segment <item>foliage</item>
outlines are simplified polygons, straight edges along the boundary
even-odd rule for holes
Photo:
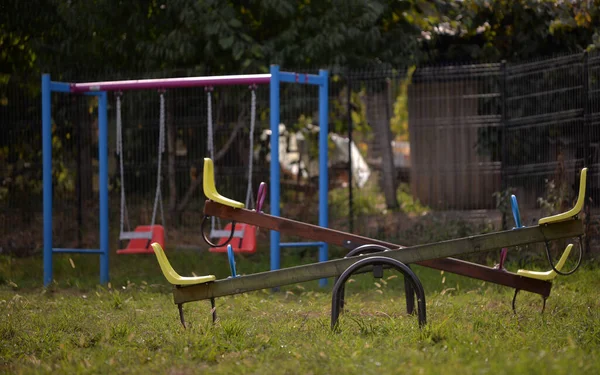
[[[0,203],[10,195],[21,198],[42,192],[42,179],[40,167],[42,159],[40,124],[35,121],[36,117],[32,116],[26,120],[10,122],[0,139]],[[76,131],[75,124],[65,116],[66,108],[62,106],[57,106],[56,115],[52,124],[52,137],[51,141],[53,157],[53,173],[54,189],[58,192],[73,192],[75,188],[74,181],[74,167],[68,163],[73,159],[73,147]],[[19,95],[12,95],[16,92],[22,95],[23,91],[16,89],[17,83],[10,82],[7,86],[10,93],[6,98],[7,106],[0,106],[0,115],[10,119],[11,106],[19,102]],[[30,113],[34,108],[23,107],[24,112]]]
[[[563,179],[556,180],[552,179],[550,180],[546,180],[546,197],[539,197],[537,201],[542,210],[543,216],[550,216],[563,211],[570,203],[571,193],[568,182]]]
[[[397,198],[401,208],[402,212],[406,213],[410,215],[421,215],[425,214],[431,210],[428,207],[423,205],[418,199],[411,195],[410,186],[405,183],[401,183],[397,191]]]
[[[8,64],[11,72],[28,67],[46,70],[67,72],[65,60],[91,67],[109,66],[131,72],[155,70],[170,67],[194,67],[197,71],[215,74],[226,72],[265,71],[271,62],[289,66],[353,65],[376,64],[381,61],[396,63],[415,56],[417,42],[414,37],[418,31],[408,18],[419,13],[418,4],[424,1],[398,1],[380,0],[368,2],[358,1],[252,1],[248,2],[179,0],[166,2],[140,1],[133,4],[103,0],[91,2],[67,2],[56,0],[38,0],[38,12],[28,12],[26,3],[10,0],[5,7],[1,20],[0,40],[11,47]]]
[[[437,2],[436,16],[423,19],[422,27],[424,47],[429,61],[498,61],[502,59],[520,60],[571,52],[579,52],[599,45],[600,35],[596,27],[600,19],[600,3],[596,0],[591,1],[511,0],[490,1],[482,0],[469,0],[460,2]]]
[[[508,217],[512,217],[511,195],[515,193],[515,188],[509,187],[501,191],[494,192],[493,196],[495,200],[496,209],[500,211],[502,215],[502,229],[508,229],[507,226]]]
[[[597,0],[584,2],[537,0],[466,1],[382,0],[272,1],[191,0],[118,2],[105,0],[87,1],[39,0],[32,2],[5,0],[0,13],[0,114],[3,120],[3,132],[11,135],[0,139],[2,182],[0,189],[0,199],[11,191],[20,191],[25,194],[40,192],[39,173],[27,168],[40,162],[38,137],[25,137],[20,129],[38,129],[37,118],[39,107],[14,100],[6,94],[7,88],[15,83],[31,101],[39,102],[39,73],[50,72],[56,79],[69,80],[152,77],[158,74],[176,75],[266,72],[271,62],[295,69],[330,68],[338,73],[346,68],[379,69],[384,66],[411,66],[425,62],[433,63],[449,60],[477,60],[524,59],[552,54],[593,49],[598,43],[599,6]],[[54,172],[60,190],[73,191],[73,166],[66,162],[72,151],[62,136],[74,133],[75,125],[61,114],[54,119],[59,137],[54,141],[56,161]],[[354,128],[361,137],[368,138],[372,132],[365,115],[365,98],[369,90],[353,88],[351,95]],[[406,86],[404,82],[400,87],[394,107],[393,130],[401,138],[406,138]],[[344,132],[347,122],[344,106],[346,86],[339,84],[336,88],[340,99],[332,107],[332,130]],[[199,127],[179,136],[194,157],[204,154],[203,133]],[[25,115],[31,123],[24,126],[18,121],[6,120],[9,108]],[[519,143],[514,156],[537,157],[535,149]],[[240,103],[219,97],[220,112],[228,113]],[[199,169],[196,164],[179,173],[188,181],[194,181]],[[181,100],[173,104],[175,112],[190,105],[189,101]],[[561,76],[546,75],[536,81],[562,80]],[[540,108],[539,103],[531,101],[522,108]],[[193,189],[178,188],[178,193],[192,195]],[[305,104],[298,100],[291,104],[292,111]],[[500,134],[491,134],[492,143],[500,138]],[[186,207],[186,199],[178,202],[180,207]],[[540,138],[556,133],[542,132]],[[52,113],[59,114],[61,109],[55,107]],[[553,106],[549,99],[542,105]],[[265,110],[259,116],[269,115]],[[228,126],[222,132],[231,132]]]
[[[445,217],[431,213],[418,218],[412,228],[408,230],[403,235],[407,244],[415,244],[430,243],[447,240],[455,238],[460,238],[478,234],[483,234],[492,232],[494,228],[490,222],[484,221],[474,223],[460,217],[454,218]]]
[[[373,182],[373,177],[363,188],[354,190],[353,199],[353,212],[355,217],[359,218],[372,215],[388,215],[384,200],[380,191],[380,187]],[[430,210],[422,204],[410,194],[410,187],[406,184],[401,184],[397,192],[397,197],[400,204],[401,211],[411,216],[423,215]],[[330,189],[329,196],[329,201],[331,216],[334,218],[345,218],[349,217],[348,197],[348,191],[346,188]]]
[[[371,127],[368,122],[366,116],[365,90],[363,86],[360,90],[351,90],[350,97],[350,106],[351,110],[350,114],[352,123],[353,136],[357,136],[360,138],[366,138],[371,132]],[[345,133],[348,129],[348,114],[347,101],[348,87],[346,84],[330,102],[330,111],[329,118],[331,131],[340,134]]]
[[[352,206],[354,217],[359,218],[366,215],[381,215],[386,207],[381,194],[379,186],[373,182],[371,178],[363,188],[354,190]],[[344,188],[330,189],[329,196],[329,205],[332,218],[348,218],[350,214],[348,203],[348,189]]]
[[[394,102],[393,115],[392,119],[390,121],[390,127],[397,140],[404,141],[408,141],[408,100],[408,89],[411,81],[412,73],[415,71],[415,67],[411,67],[408,71],[405,78],[400,80],[398,91],[394,96],[396,98]]]

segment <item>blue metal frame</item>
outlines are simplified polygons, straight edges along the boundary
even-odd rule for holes
[[[100,284],[106,284],[109,279],[109,230],[108,189],[108,137],[107,96],[106,91],[88,92],[84,94],[98,96],[99,150],[100,249],[75,249],[53,248],[53,232],[52,157],[52,127],[51,98],[52,92],[71,93],[73,87],[69,83],[52,82],[49,74],[43,74],[42,79],[42,139],[43,161],[44,273],[43,280],[45,287],[53,281],[53,253],[84,253],[100,255]],[[328,71],[320,70],[318,75],[281,72],[278,66],[274,65],[270,67],[270,114],[271,142],[270,189],[271,215],[280,216],[279,126],[280,120],[280,83],[306,84],[318,86],[319,94],[319,219],[318,224],[323,227],[328,227]],[[319,261],[328,261],[328,244],[321,242],[281,243],[279,232],[271,231],[271,270],[280,269],[280,247],[319,247]],[[327,279],[321,279],[320,286],[327,285]]]
[[[519,209],[517,199],[515,195],[511,195],[511,205],[513,216],[513,217],[515,221],[516,228],[521,228],[523,227],[522,223]]]
[[[85,93],[87,95],[98,96],[99,156],[99,187],[100,221],[99,227],[100,235],[100,249],[79,249],[53,248],[53,210],[52,157],[52,129],[51,96],[53,92],[70,93],[71,89],[69,83],[52,82],[49,74],[43,74],[42,79],[42,143],[43,165],[43,219],[44,249],[43,256],[44,269],[43,282],[45,287],[53,281],[53,253],[77,253],[100,254],[100,284],[106,284],[109,280],[109,229],[108,178],[108,133],[107,96],[106,92]]]
[[[231,277],[237,277],[236,265],[234,252],[231,244],[227,244],[227,252],[230,269]]]
[[[270,88],[270,125],[271,133],[270,144],[271,148],[270,177],[270,191],[271,215],[280,216],[280,181],[279,148],[280,100],[280,83],[290,83],[314,85],[318,86],[319,92],[319,202],[319,226],[328,227],[328,72],[321,69],[317,75],[280,72],[278,65],[271,65],[270,70],[271,75]],[[276,231],[271,231],[270,240],[271,270],[280,269],[280,247],[309,247],[314,246],[319,247],[319,262],[328,261],[328,244],[321,242],[306,242],[280,243],[280,233]],[[321,279],[318,283],[322,286],[327,285],[327,279]]]

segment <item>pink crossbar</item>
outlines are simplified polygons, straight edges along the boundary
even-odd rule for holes
[[[70,88],[71,92],[78,93],[94,91],[119,91],[130,90],[153,89],[163,89],[193,87],[222,86],[227,85],[249,85],[268,84],[271,78],[271,74],[256,74],[252,75],[232,75],[205,77],[193,77],[171,78],[155,79],[133,80],[75,83],[70,84]]]

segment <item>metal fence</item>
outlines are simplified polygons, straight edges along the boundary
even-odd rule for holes
[[[585,166],[590,168],[588,190],[589,208],[594,209],[598,200],[598,151],[600,116],[600,55],[584,53],[531,62],[421,67],[414,74],[409,96],[411,155],[413,166],[411,173],[411,185],[413,194],[435,210],[496,209],[499,203],[492,197],[515,193],[521,207],[532,211],[530,216],[539,218],[546,211],[563,209],[571,204],[578,187],[578,171]]]
[[[330,144],[330,221],[333,228],[376,237],[396,237],[411,227],[411,215],[386,215],[384,174],[393,174],[391,188],[414,197],[418,202],[400,202],[400,212],[419,213],[428,209],[441,217],[450,211],[489,217],[498,213],[496,198],[502,192],[515,192],[524,209],[534,210],[530,217],[539,215],[543,209],[568,205],[577,187],[576,171],[585,165],[591,168],[589,190],[590,202],[597,202],[598,160],[600,156],[600,56],[581,54],[527,63],[452,65],[416,68],[409,85],[406,67],[386,67],[370,70],[330,69],[330,131],[343,141]],[[39,76],[31,79],[13,77],[0,85],[0,251],[21,254],[39,252],[42,246],[41,185],[41,142]],[[53,123],[55,242],[56,247],[98,247],[96,102],[90,97],[71,95],[53,95]],[[203,246],[199,229],[204,199],[201,186],[202,160],[207,154],[208,99],[205,89],[173,89],[165,93],[167,151],[164,156],[162,186],[168,243],[183,246]],[[148,224],[152,214],[156,184],[159,111],[159,93],[153,91],[125,92],[122,97],[124,180],[120,179],[119,159],[116,153],[115,96],[109,95],[109,130],[111,229],[116,248],[120,217],[120,187],[125,181],[130,225]],[[316,154],[318,97],[316,87],[284,84],[281,93],[281,122],[285,126],[280,147],[288,159],[282,163],[282,215],[316,224],[318,220]],[[219,87],[211,92],[216,171],[220,193],[245,200],[249,165],[250,91],[248,87]],[[254,135],[253,180],[254,193],[260,181],[268,181],[269,96],[267,87],[257,87],[256,126]],[[184,71],[132,74],[81,71],[74,77],[59,77],[64,81],[162,77],[203,74]],[[399,151],[401,142],[390,149],[382,146],[389,138],[389,121],[409,122],[410,153]],[[348,169],[348,138],[362,156],[363,171]],[[415,229],[404,243],[431,240],[431,235]],[[391,171],[384,160],[391,157],[395,160]]]

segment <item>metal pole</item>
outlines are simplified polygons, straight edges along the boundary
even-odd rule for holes
[[[53,281],[53,263],[52,242],[53,244],[52,232],[53,226],[52,221],[53,217],[52,212],[52,138],[51,111],[51,79],[49,73],[42,75],[42,143],[43,165],[43,217],[44,221],[43,226],[43,258],[44,268],[43,283],[45,287]]]
[[[77,148],[77,184],[76,188],[77,204],[77,222],[78,226],[77,233],[77,246],[80,247],[82,243],[83,214],[83,197],[82,186],[83,182],[82,171],[82,165],[83,161],[82,152],[83,154],[82,145],[82,130],[84,126],[89,126],[89,124],[83,119],[81,107],[77,105],[77,130],[76,134]],[[72,97],[72,99],[76,99],[76,97]]]
[[[109,215],[108,192],[108,131],[107,108],[107,95],[105,91],[98,94],[98,112],[99,134],[99,192],[100,214],[100,284],[107,284],[109,280]]]
[[[590,163],[590,142],[592,141],[592,137],[589,114],[589,76],[588,53],[586,50],[583,54],[582,75],[583,79],[582,92],[583,118],[584,132],[586,138],[587,138],[584,142],[584,155],[585,155],[583,168],[587,166],[592,167],[593,163]],[[592,175],[594,171],[590,171],[590,175]]]
[[[352,90],[351,80],[349,71],[347,71],[347,110],[348,132],[348,179],[349,193],[348,197],[349,213],[349,232],[353,233],[354,231],[353,192],[352,160],[351,157],[352,153],[353,133],[352,108],[351,98]]]
[[[500,84],[501,90],[501,138],[500,142],[501,148],[501,190],[502,194],[505,194],[508,187],[507,175],[506,171],[508,160],[507,140],[508,138],[508,125],[506,109],[507,105],[507,64],[504,59],[501,63],[501,80]],[[502,210],[502,221],[501,225],[503,230],[507,228],[507,215],[506,210]],[[500,199],[503,199],[502,195]]]
[[[271,215],[276,216],[280,216],[280,176],[279,153],[279,133],[280,111],[280,91],[279,66],[275,65],[271,65],[270,70],[270,128],[271,132],[270,139],[270,153],[271,157],[270,164],[270,197]],[[270,233],[270,262],[271,270],[276,270],[280,268],[280,233],[272,230]]]
[[[589,70],[588,53],[586,50],[583,54],[583,62],[582,66],[583,74],[582,73],[583,81],[582,91],[583,117],[583,122],[584,134],[586,138],[583,143],[584,145],[584,160],[583,167],[589,166],[590,170],[590,176],[593,176],[595,172],[593,168],[594,164],[591,159],[590,148],[590,144],[594,138],[593,139],[592,128],[589,113],[590,113],[589,102]],[[586,229],[590,227],[591,218],[589,214],[585,214],[585,227]],[[585,235],[585,249],[590,249],[590,235]],[[590,205],[586,205],[588,209]],[[583,249],[579,250],[583,252]]]
[[[319,86],[319,226],[324,227],[328,227],[328,136],[328,72],[325,70],[319,70],[319,77],[323,78]],[[328,244],[324,243],[319,248],[319,262],[323,262],[328,260]],[[319,284],[321,286],[327,285],[327,279],[320,279]]]
[[[268,84],[271,78],[269,74],[256,74],[252,75],[236,75],[209,77],[190,77],[170,78],[135,80],[111,81],[98,82],[76,83],[70,85],[70,91],[76,93],[107,91],[117,91],[151,89],[161,89],[193,87],[229,85],[237,85]]]

